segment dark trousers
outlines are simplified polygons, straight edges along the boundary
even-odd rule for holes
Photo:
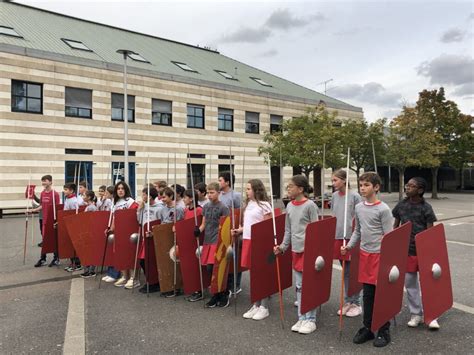
[[[371,329],[373,310],[375,297],[376,287],[375,285],[363,283],[363,323],[366,328]],[[390,328],[390,322],[386,322],[379,330],[384,330]]]

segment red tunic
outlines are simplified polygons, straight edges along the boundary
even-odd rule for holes
[[[204,265],[212,265],[214,264],[215,256],[217,248],[217,243],[215,244],[207,244],[203,245],[201,257],[201,264]]]
[[[407,267],[406,272],[417,272],[419,271],[418,262],[417,256],[410,256],[409,254],[407,261]]]
[[[304,256],[304,252],[299,253],[293,252],[292,253],[292,265],[294,270],[299,272],[303,272]]]
[[[377,285],[377,277],[379,268],[380,258],[380,253],[370,253],[360,250],[359,269],[359,276],[358,278],[359,282],[363,283]]]

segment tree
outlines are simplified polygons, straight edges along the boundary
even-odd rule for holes
[[[474,161],[474,136],[471,131],[471,125],[474,121],[474,117],[470,115],[460,114],[456,126],[456,130],[454,133],[454,138],[450,143],[446,154],[449,165],[459,170],[460,179],[459,186],[462,190],[464,187],[464,167],[466,163]]]
[[[336,112],[329,113],[323,106],[313,108],[308,108],[305,114],[300,117],[295,117],[289,120],[283,122],[281,132],[266,133],[263,140],[265,144],[259,147],[259,155],[270,155],[271,159],[274,164],[279,164],[280,154],[283,165],[296,167],[300,167],[303,174],[307,176],[317,168],[321,168],[323,161],[323,150],[324,144],[326,151],[326,166],[337,166],[341,164],[341,147],[339,141],[339,132]]]
[[[388,132],[387,141],[387,159],[390,164],[398,170],[399,176],[399,199],[403,199],[404,183],[404,173],[407,167],[414,166],[423,167],[440,165],[439,154],[445,150],[439,133],[434,132],[424,129],[420,123],[418,114],[416,108],[403,107],[402,113],[391,121]]]
[[[367,166],[373,166],[373,157],[372,142],[374,143],[374,147],[376,159],[379,163],[385,159],[384,134],[383,136],[386,120],[382,119],[370,124],[363,120],[350,120],[342,123],[342,142],[351,148],[350,157],[350,169],[356,173],[357,181],[358,181],[360,175],[360,171]]]
[[[420,125],[425,130],[438,134],[445,148],[437,151],[437,159],[432,161],[433,164],[427,165],[424,167],[430,167],[432,174],[432,198],[438,198],[437,191],[437,182],[439,168],[443,163],[447,165],[453,166],[451,159],[455,159],[459,163],[458,154],[460,154],[459,147],[470,141],[466,137],[466,133],[470,133],[470,127],[466,126],[461,118],[461,114],[456,103],[445,98],[444,88],[442,87],[438,90],[424,90],[419,93],[419,98],[416,104],[416,108]]]

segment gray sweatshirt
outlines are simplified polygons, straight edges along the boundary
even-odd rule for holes
[[[291,244],[293,252],[300,253],[304,251],[305,232],[307,224],[316,221],[318,218],[318,209],[315,203],[310,200],[306,200],[302,205],[295,205],[293,201],[289,202],[286,208],[285,233],[280,248],[283,252],[287,250],[290,244]]]
[[[342,195],[337,191],[332,194],[331,208],[333,215],[337,218],[336,227],[336,239],[344,239],[344,221],[345,195],[346,194]],[[355,206],[362,201],[362,198],[357,192],[349,190],[347,197],[348,201],[346,229],[346,239],[350,239],[352,232],[352,222],[354,218],[355,214]]]
[[[75,196],[71,196],[73,197],[66,197],[64,200],[64,205],[63,209],[66,211],[67,210],[75,210],[79,207],[77,197]]]
[[[351,249],[356,245],[359,240],[361,241],[360,248],[364,251],[370,253],[379,253],[382,239],[385,234],[393,230],[393,219],[391,211],[387,204],[381,202],[375,205],[369,205],[365,202],[362,202],[356,205],[355,212],[356,226],[347,247]]]

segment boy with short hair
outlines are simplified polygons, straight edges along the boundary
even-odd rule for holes
[[[66,183],[63,187],[63,192],[65,197],[63,211],[72,210],[78,210],[79,204],[76,194],[74,192],[76,189],[76,185],[73,183]],[[70,265],[64,269],[69,272],[82,270],[82,266],[78,257],[70,258]]]
[[[50,213],[49,209],[53,204],[52,175],[45,175],[41,178],[41,182],[43,187],[43,191],[41,192],[39,200],[40,206],[29,211],[32,213],[42,212],[42,216],[45,220],[51,216],[47,215]],[[40,267],[46,265],[46,259],[47,255],[42,253],[40,258],[34,267]],[[60,263],[58,255],[57,250],[55,251],[53,259],[48,266],[50,267],[59,265]],[[54,191],[54,205],[57,206],[60,202],[59,193],[56,191]],[[41,223],[42,230],[41,233],[44,239],[46,223]]]
[[[78,205],[81,206],[86,205],[85,201],[84,203],[84,198],[85,194],[88,190],[87,183],[86,181],[80,181],[79,184],[77,196]]]
[[[218,183],[213,182],[207,185],[207,194],[210,201],[204,207],[202,212],[203,216],[201,225],[195,230],[195,236],[198,237],[204,230],[205,233],[201,257],[201,264],[206,266],[208,273],[212,275],[218,238],[220,220],[220,216],[229,216],[229,208],[219,200],[219,192],[220,188]],[[227,290],[220,293],[214,294],[206,305],[206,308],[213,308],[217,306],[222,307],[227,307],[229,304],[229,295]],[[199,290],[192,297],[196,300],[202,299],[203,296]]]
[[[359,179],[360,193],[366,199],[355,206],[355,219],[356,223],[354,231],[349,242],[345,247],[341,247],[341,254],[345,255],[347,250],[354,248],[360,239],[359,282],[363,283],[363,326],[352,339],[355,344],[361,344],[366,342],[375,338],[373,345],[376,347],[383,347],[389,344],[391,340],[389,330],[390,326],[390,322],[386,322],[378,331],[376,336],[371,332],[372,317],[376,288],[377,276],[379,267],[381,242],[384,235],[393,230],[393,220],[390,208],[383,202],[377,199],[377,194],[381,185],[381,180],[378,174],[374,172],[368,172],[361,175]]]

